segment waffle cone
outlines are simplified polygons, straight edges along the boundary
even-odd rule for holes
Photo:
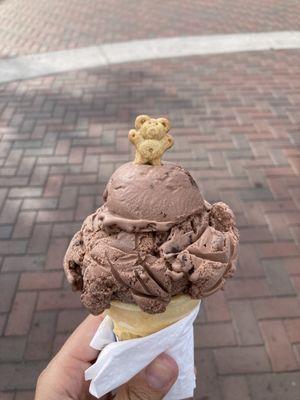
[[[199,304],[200,300],[194,300],[185,295],[179,295],[173,297],[171,301],[168,305],[165,312],[157,314],[150,314],[143,311],[137,305],[133,304],[123,303],[119,301],[113,301],[110,307],[106,312],[114,322],[114,332],[120,341],[146,336],[156,332],[178,321],[186,316]]]

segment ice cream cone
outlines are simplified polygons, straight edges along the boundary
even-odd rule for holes
[[[114,333],[120,341],[146,336],[156,332],[178,321],[188,315],[200,302],[200,300],[195,300],[186,295],[179,295],[174,297],[168,305],[164,313],[156,314],[150,314],[141,310],[139,306],[118,301],[113,301],[110,307],[105,313],[110,316],[114,324]]]

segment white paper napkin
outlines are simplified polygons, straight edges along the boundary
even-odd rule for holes
[[[179,400],[192,397],[195,386],[194,361],[194,344],[193,323],[199,311],[200,305],[198,305],[187,317],[151,335],[141,338],[122,341],[117,341],[113,333],[113,322],[107,315],[100,325],[90,344],[95,349],[102,350],[94,364],[85,371],[85,380],[91,380],[89,392],[93,395],[98,398],[127,382],[135,375],[144,368],[161,353],[165,352],[175,359],[179,368],[179,375],[177,380],[169,392],[165,397],[165,400]]]

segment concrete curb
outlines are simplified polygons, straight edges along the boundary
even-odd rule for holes
[[[269,32],[234,34],[202,36],[193,36],[155,39],[151,40],[141,40],[108,44],[78,49],[36,54],[8,59],[0,60],[0,83],[26,79],[70,71],[138,61],[192,56],[197,55],[208,55],[241,52],[292,49],[300,49],[300,31],[283,31],[279,32]]]

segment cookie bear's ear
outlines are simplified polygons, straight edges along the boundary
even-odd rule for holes
[[[167,133],[170,129],[170,123],[168,119],[166,118],[158,118],[157,121],[159,121],[165,128],[165,132]]]
[[[135,123],[135,127],[136,129],[140,129],[141,127],[144,123],[145,122],[150,119],[150,116],[146,115],[140,115],[136,118]]]

